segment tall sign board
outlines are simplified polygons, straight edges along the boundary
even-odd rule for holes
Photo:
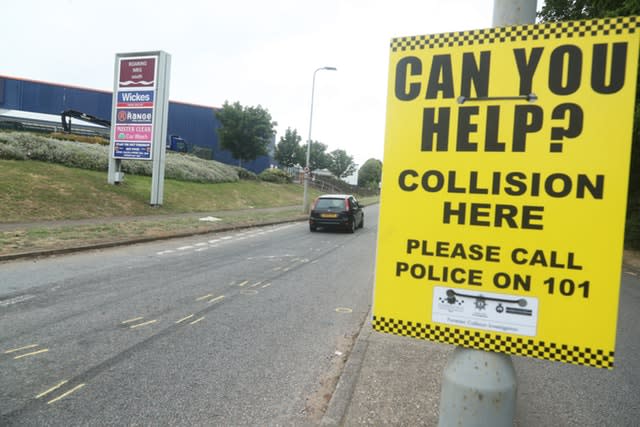
[[[542,24],[392,39],[391,44],[382,195],[381,200],[373,316],[373,327],[378,331],[449,343],[472,348],[604,368],[613,367],[628,176],[638,60],[638,17],[608,19]]]
[[[153,160],[151,205],[162,205],[162,194],[164,176],[165,146],[168,111],[170,57],[166,52],[150,52],[117,54],[115,62],[110,153],[109,183],[117,182],[121,160]]]

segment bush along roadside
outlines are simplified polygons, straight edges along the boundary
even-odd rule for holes
[[[108,146],[94,143],[61,140],[28,133],[16,132],[0,132],[0,159],[11,160],[35,160],[58,164],[65,166],[89,170],[102,171],[108,170]],[[237,170],[233,167],[217,161],[203,159],[189,155],[167,152],[165,167],[165,178],[204,183],[213,183],[234,182],[240,179]],[[122,163],[122,167],[125,174],[151,176],[152,172],[152,162],[131,160]]]

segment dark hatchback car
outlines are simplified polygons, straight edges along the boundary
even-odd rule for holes
[[[364,213],[362,207],[358,202],[354,196],[341,194],[329,194],[318,197],[314,202],[311,208],[309,219],[309,223],[310,231],[315,231],[321,227],[341,228],[346,230],[351,233],[355,232],[355,228],[362,228],[364,224]]]

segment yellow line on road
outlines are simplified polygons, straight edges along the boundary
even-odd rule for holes
[[[72,393],[81,388],[86,384],[84,383],[82,383],[70,390],[56,398],[51,400],[46,403],[51,404],[67,396]]]
[[[191,322],[190,321],[190,325],[193,325],[199,322],[205,318],[204,316],[200,318]]]
[[[65,380],[59,383],[51,388],[35,396],[36,399],[38,399],[52,392],[68,382],[69,381]]]
[[[18,348],[13,349],[5,351],[4,354],[9,354],[14,353],[19,351],[28,349],[33,348],[38,346],[38,344],[31,344],[33,345],[29,345]]]
[[[155,323],[159,320],[155,319],[146,322],[130,326],[130,329],[136,328],[147,325]]]
[[[186,320],[190,319],[190,318],[194,317],[194,314],[192,314],[190,315],[185,317],[175,322],[176,324],[181,323]]]
[[[246,280],[245,281],[237,285],[237,286],[241,287],[245,285],[250,281]]]
[[[213,303],[220,300],[224,299],[225,297],[226,296],[222,295],[217,297],[213,299],[212,298],[209,302],[208,300],[208,303]]]
[[[131,323],[142,319],[145,317],[137,317],[135,318],[123,321],[121,324],[126,324]]]
[[[28,353],[14,357],[14,361],[15,360],[23,358],[50,351],[49,350],[49,349],[42,349],[37,351],[29,353]]]
[[[212,294],[209,294],[205,295],[196,299],[196,301],[200,301],[208,298],[213,296]]]

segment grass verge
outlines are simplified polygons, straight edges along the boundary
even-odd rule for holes
[[[66,167],[45,162],[0,160],[0,217],[3,223],[18,223],[8,231],[0,231],[0,256],[141,239],[149,239],[210,232],[223,229],[256,225],[267,222],[302,220],[306,218],[297,207],[302,202],[302,186],[294,184],[280,184],[258,181],[240,181],[232,183],[206,184],[165,179],[164,206],[157,208],[149,206],[151,178],[142,176],[127,176],[124,183],[116,186],[108,184],[106,173]],[[213,213],[220,220],[213,222],[201,221],[199,217],[205,217]],[[362,200],[366,204],[378,202],[376,197]],[[68,225],[72,220],[90,220],[85,223]],[[312,188],[309,195],[311,199],[320,194]],[[281,208],[277,210],[256,210],[262,208]],[[22,228],[19,223],[30,223]]]

